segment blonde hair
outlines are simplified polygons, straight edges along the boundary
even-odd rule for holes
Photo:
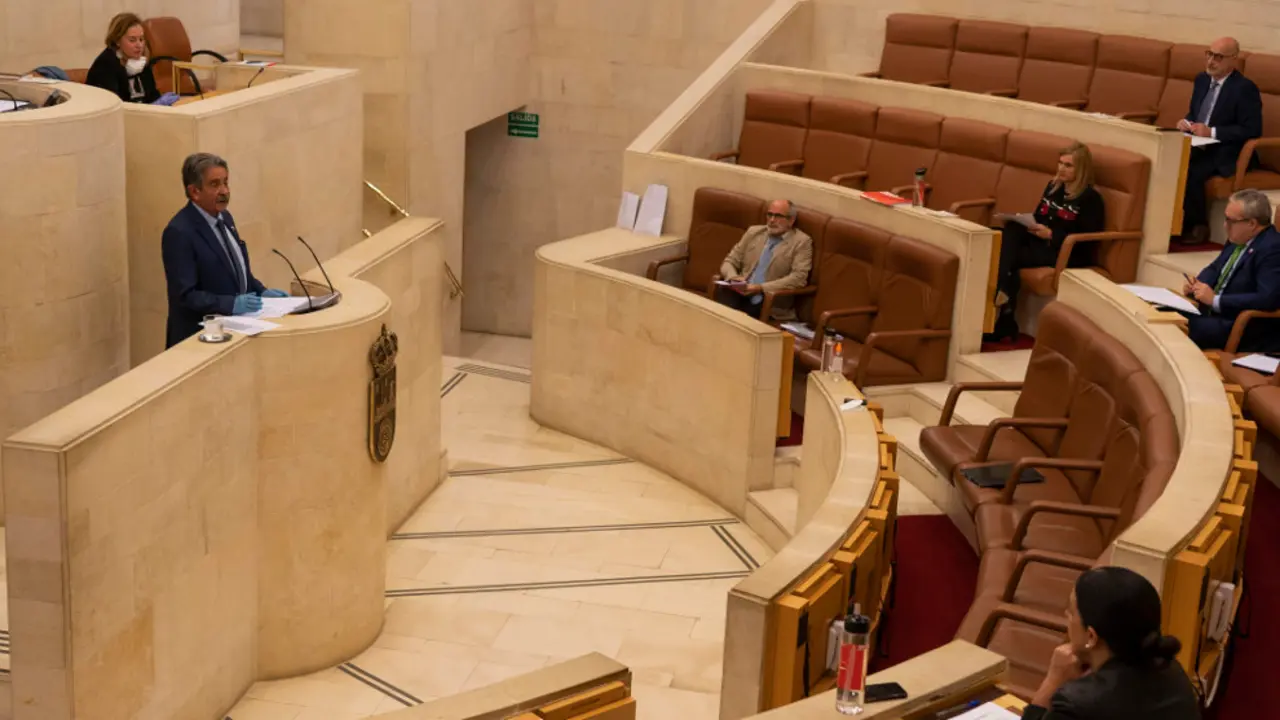
[[[144,27],[144,42],[149,53],[149,43],[146,39],[145,26],[142,19],[134,13],[127,12],[118,14],[111,19],[105,40],[106,47],[118,49],[118,45],[131,28],[138,26]]]
[[[1092,156],[1088,146],[1078,141],[1059,151],[1058,156],[1070,155],[1075,163],[1075,178],[1066,186],[1066,196],[1071,199],[1077,198],[1088,188],[1094,184],[1094,165]],[[1062,182],[1055,179],[1052,190],[1057,190],[1062,184]]]

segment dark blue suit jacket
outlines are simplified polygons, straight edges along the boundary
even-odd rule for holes
[[[1262,102],[1259,90],[1255,83],[1236,70],[1225,79],[1207,126],[1215,129],[1219,143],[1205,148],[1212,151],[1215,174],[1225,177],[1234,176],[1237,159],[1246,140],[1260,137],[1262,133]],[[1207,97],[1211,81],[1208,73],[1202,72],[1196,77],[1189,111],[1185,118],[1189,122],[1196,122],[1199,117],[1201,106]]]
[[[1269,227],[1256,237],[1241,257],[1227,284],[1219,294],[1219,311],[1193,318],[1190,329],[1193,340],[1205,348],[1221,348],[1225,343],[1235,319],[1244,310],[1280,310],[1280,233],[1273,227]],[[1249,323],[1242,347],[1257,350],[1267,350],[1280,339],[1277,335],[1274,320],[1255,320]],[[1198,274],[1198,279],[1211,287],[1215,286],[1233,250],[1233,246],[1228,244],[1214,261]]]
[[[168,290],[168,314],[166,347],[171,347],[199,331],[199,324],[208,314],[231,315],[235,298],[239,293],[236,276],[223,245],[197,207],[189,203],[171,219],[162,236],[162,254]],[[224,211],[222,217],[231,235],[239,245],[246,266],[248,292],[260,294],[266,289],[253,275],[246,245],[240,238],[231,213]]]

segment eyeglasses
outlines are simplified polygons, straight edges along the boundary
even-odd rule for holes
[[[1248,218],[1238,218],[1224,217],[1224,224],[1230,226],[1239,223],[1249,222],[1251,220]]]
[[[1205,58],[1218,62],[1220,62],[1225,59],[1237,57],[1238,53],[1226,54],[1218,53],[1211,50],[1205,50]]]
[[[774,219],[789,219],[789,215],[784,213],[766,212],[766,218],[771,220]]]

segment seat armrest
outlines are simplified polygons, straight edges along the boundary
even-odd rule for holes
[[[1078,99],[1074,100],[1065,100],[1053,101],[1048,104],[1054,107],[1081,110],[1088,104],[1087,99]]]
[[[811,285],[800,288],[765,292],[759,317],[761,321],[767,322],[776,298],[781,297],[793,297],[816,294],[817,287]]]
[[[902,197],[909,197],[903,193],[914,193],[915,187],[913,183],[909,185],[905,185],[892,188],[889,192]],[[925,185],[926,198],[932,189],[931,184],[926,182]]]
[[[1236,191],[1245,188],[1245,181],[1249,166],[1250,160],[1257,149],[1269,147],[1280,147],[1280,137],[1265,137],[1251,139],[1245,142],[1237,158],[1236,169],[1232,190]]]
[[[878,311],[878,306],[861,306],[857,307],[844,308],[829,310],[822,313],[815,328],[815,336],[822,334],[833,319],[863,315],[875,315]]]
[[[722,276],[718,273],[712,275],[708,282],[706,293],[706,296],[713,301],[716,299],[716,291],[717,287],[716,283],[722,279]]]
[[[1008,579],[1001,598],[1002,602],[1013,603],[1017,588],[1025,571],[1026,567],[1032,564],[1042,564],[1085,572],[1091,569],[1096,560],[1068,554],[1041,550],[1029,550],[1019,554],[1018,560],[1014,570]]]
[[[999,430],[1003,428],[1018,428],[1023,427],[1065,430],[1068,424],[1067,418],[1042,417],[1038,418],[1005,417],[994,420],[988,424],[978,447],[974,461],[979,463],[987,461],[992,446]]]
[[[952,204],[948,209],[948,211],[958,216],[962,216],[961,211],[970,208],[984,208],[984,216],[980,218],[981,222],[975,221],[982,225],[989,224],[990,214],[994,207],[996,200],[995,198],[981,198],[975,199],[958,201]]]
[[[949,87],[949,80],[935,80],[924,82],[919,84],[930,87],[945,88]]]
[[[846,187],[850,187],[856,189],[860,189],[865,183],[868,173],[867,171],[856,171],[854,172],[838,174],[830,178],[829,182]],[[854,188],[854,181],[860,187]]]
[[[1240,313],[1235,320],[1228,340],[1223,351],[1233,353],[1238,352],[1238,346],[1242,339],[1246,327],[1249,321],[1256,318],[1280,318],[1280,310],[1273,311],[1245,310]]]
[[[988,90],[985,94],[993,96],[1011,98],[1015,98],[1018,93],[1017,89],[1009,88],[1005,89]]]
[[[1119,113],[1115,117],[1126,120],[1144,120],[1148,124],[1152,124],[1158,115],[1158,110],[1127,111]]]
[[[1012,503],[1014,494],[1023,471],[1031,468],[1046,469],[1070,470],[1100,473],[1104,464],[1099,461],[1059,458],[1033,457],[1020,459],[1014,462],[1009,477],[1002,490],[999,502],[1007,505]]]
[[[990,641],[997,622],[1002,619],[1014,620],[1049,630],[1065,634],[1067,630],[1066,622],[1061,613],[1055,614],[1013,604],[1003,602],[994,607],[985,621],[979,633],[976,644],[985,648]]]
[[[1120,241],[1141,241],[1142,235],[1141,231],[1107,231],[1092,233],[1079,233],[1068,235],[1064,240],[1055,263],[1052,287],[1056,293],[1061,276],[1067,267],[1071,254],[1075,244],[1087,242]],[[1131,280],[1117,278],[1112,278],[1113,282],[1127,282]]]
[[[709,159],[717,162],[732,158],[736,160],[739,155],[739,151],[736,150],[730,151],[715,153],[708,157]]]
[[[1010,382],[963,382],[957,383],[952,386],[944,403],[938,424],[940,426],[948,426],[953,416],[956,405],[961,394],[968,391],[1019,391],[1023,389],[1024,383],[1020,381]]]
[[[1033,501],[1028,508],[1022,515],[1015,530],[1011,545],[1013,550],[1023,550],[1022,545],[1033,517],[1039,513],[1058,514],[1099,519],[1116,520],[1120,517],[1120,509],[1105,506],[1076,504],[1053,501]]]
[[[870,333],[865,339],[859,355],[859,364],[853,381],[856,386],[862,387],[865,381],[873,351],[876,346],[886,340],[911,338],[922,339],[942,339],[951,337],[951,330],[925,329],[916,330],[900,330],[878,331]]]
[[[197,50],[192,52],[192,56],[193,58],[197,56],[204,55],[213,57],[223,63],[227,62],[227,58],[220,53],[209,50]]]
[[[660,268],[667,265],[689,260],[690,256],[687,251],[678,255],[652,261],[649,265],[646,273],[646,277],[651,280],[657,280],[657,274]]]
[[[859,74],[858,76],[861,77],[880,79],[882,79],[882,75],[880,71],[875,71],[873,72],[868,72]]]
[[[793,159],[770,164],[768,168],[770,171],[783,172],[793,175],[798,175],[806,162],[802,159]]]

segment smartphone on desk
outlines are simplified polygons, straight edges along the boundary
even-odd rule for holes
[[[888,682],[868,685],[865,692],[865,702],[872,703],[894,700],[906,699],[909,695],[899,683]]]

